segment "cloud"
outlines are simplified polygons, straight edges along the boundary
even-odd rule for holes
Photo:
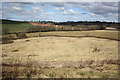
[[[30,15],[30,11],[23,9],[26,8],[27,8],[29,4],[19,3],[3,3],[2,6],[3,10],[2,8],[2,15],[3,13],[2,18],[13,19],[17,19],[22,18],[23,15],[27,15],[25,16]]]
[[[117,14],[118,13],[118,3],[117,2],[107,2],[107,3],[106,2],[99,2],[99,3],[81,3],[78,6],[82,7],[84,10],[88,11],[94,14],[93,14],[105,16],[104,17],[108,17],[107,15],[110,13],[114,15],[114,14]],[[110,17],[110,16],[109,17]]]
[[[63,13],[61,14],[66,15],[75,15],[79,14],[72,9],[68,9],[70,10],[63,11]]]
[[[79,9],[80,8],[81,8],[89,13],[91,17],[96,16],[101,16],[99,17],[103,16],[105,18],[109,18],[107,19],[111,18],[116,19],[118,18],[118,2],[67,2],[69,3],[64,3],[64,5],[62,6],[65,10],[68,6],[69,7],[73,6]],[[64,11],[63,14],[69,14],[70,15],[69,11]],[[59,10],[61,9],[57,8],[55,9]],[[82,14],[84,14],[83,12]]]
[[[119,2],[120,0],[2,0],[2,2]]]
[[[63,7],[56,7],[53,9],[63,11],[66,9]]]
[[[70,6],[76,6],[77,8],[81,8],[86,11],[90,13],[88,14],[92,17],[96,17],[94,16],[98,17],[99,20],[99,16],[100,18],[101,16],[105,18],[103,19],[109,20],[114,19],[112,20],[117,20],[118,18],[118,2],[92,2],[90,3],[85,2],[81,3],[69,3]]]
[[[23,10],[19,7],[13,7],[14,10]]]
[[[52,2],[54,3],[49,2],[48,4],[50,4],[56,7],[64,7],[66,3],[62,2],[58,3],[56,2]]]
[[[37,10],[41,9],[38,7],[32,7],[32,9]]]
[[[2,3],[0,3],[0,18],[2,18]]]
[[[51,20],[49,19],[53,20],[53,19],[58,21],[61,20],[65,21],[66,20],[94,20],[92,19],[97,20],[112,20],[114,21],[118,19],[118,3],[116,2],[76,2],[78,3],[74,2],[58,2],[60,3],[54,2],[48,2],[44,3],[40,2],[42,3],[37,2],[39,3],[33,2],[18,2],[14,3],[10,2],[9,3],[5,2],[4,4],[3,2],[3,8],[2,12],[3,14],[3,18],[14,19],[29,20],[33,20],[31,19],[36,20],[34,19],[43,20]],[[82,8],[82,12],[81,10]]]
[[[33,10],[37,12],[38,11],[42,11],[40,12],[45,11],[39,7],[32,7]]]
[[[55,10],[59,10],[59,8],[54,8]]]

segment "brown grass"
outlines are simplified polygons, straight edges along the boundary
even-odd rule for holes
[[[14,40],[14,42],[10,44],[3,44],[2,50],[3,70],[3,77],[6,78],[10,77],[8,78],[24,77],[24,78],[28,77],[51,78],[62,78],[89,78],[103,78],[107,77],[112,78],[116,78],[118,74],[118,64],[119,66],[118,59],[118,41],[115,40],[105,39],[86,37],[75,37],[78,36],[85,36],[85,35],[90,32],[82,32],[84,33],[78,32],[61,32],[63,33],[57,32],[48,32],[46,33],[42,33],[43,36],[47,35],[51,35],[70,36],[76,36],[74,37],[51,37],[53,36],[45,37],[37,37],[24,39],[20,39]],[[89,36],[93,34],[98,36],[106,36],[110,38],[112,38],[111,37],[115,39],[116,37],[114,36],[118,33],[111,32],[107,33],[101,33],[95,34],[93,33],[98,33],[94,30]],[[32,36],[36,36],[37,33],[33,33]],[[27,36],[31,37],[31,32],[30,34],[27,34]],[[112,36],[110,37],[110,33]]]

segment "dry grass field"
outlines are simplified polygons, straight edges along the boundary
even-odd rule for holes
[[[2,51],[3,73],[3,77],[5,78],[9,77],[13,78],[17,77],[24,78],[29,77],[36,78],[34,77],[45,78],[49,78],[53,77],[58,78],[117,78],[118,76],[118,44],[117,37],[118,32],[116,31],[70,31],[66,32],[42,32],[41,35],[43,37],[34,37],[39,35],[37,34],[39,33],[27,33],[27,36],[31,38],[13,40],[13,43],[7,44],[3,44],[2,47]],[[88,36],[93,36],[100,37],[102,38],[89,37]],[[53,35],[57,35],[60,37],[51,36]],[[103,37],[106,38],[111,38],[109,39],[102,39]],[[85,36],[87,37],[77,37],[79,36]],[[115,39],[116,40],[111,40],[111,39]]]
[[[66,36],[70,37],[72,36],[75,37],[85,37],[83,36],[90,37],[88,36],[92,37],[96,37],[107,38],[114,39],[118,40],[118,31],[114,30],[94,30],[92,31],[60,31],[46,32],[41,32],[41,36],[52,36],[50,35],[55,36],[61,36],[65,37],[63,36],[68,37]],[[27,33],[27,36],[30,37],[38,37],[39,35],[39,33]]]

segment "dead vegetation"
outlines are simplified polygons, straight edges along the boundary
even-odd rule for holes
[[[14,50],[11,52],[18,52],[20,50]]]
[[[13,43],[13,40],[7,37],[2,37],[2,44],[6,44]]]
[[[7,55],[6,54],[2,54],[2,57],[7,57]]]
[[[96,47],[94,49],[93,47],[93,52],[99,52],[101,50]]]
[[[106,70],[111,71],[111,70],[116,71],[118,71],[118,68],[117,67],[109,67],[110,65],[112,66],[112,64],[114,64],[113,66],[117,66],[118,64],[118,60],[104,60],[102,61],[96,61],[98,62],[92,61],[80,61],[76,62],[68,61],[70,62],[65,61],[67,62],[63,61],[65,62],[61,61],[62,62],[55,61],[57,62],[53,61],[48,61],[48,62],[46,61],[38,63],[40,64],[36,63],[37,64],[32,63],[20,64],[21,63],[17,64],[11,64],[13,63],[7,64],[2,63],[4,64],[2,64],[3,70],[2,72],[3,78],[13,78],[22,77],[22,76],[27,78],[30,77],[43,77],[43,78],[45,77],[40,75],[46,75],[48,77],[60,77],[58,78],[63,77],[61,78],[65,77],[69,77],[72,76],[68,74],[72,74],[71,71],[72,71],[73,73],[75,69],[76,74],[82,76],[83,78],[83,76],[87,77],[88,75],[88,74],[83,71],[81,72],[82,71],[78,72],[77,70],[82,70],[83,68],[83,70],[87,68],[88,68],[92,69],[87,73],[90,73],[89,76],[91,76],[91,77],[97,74],[93,74],[97,71],[99,74],[103,74]],[[62,74],[57,73],[57,71],[55,73],[54,70],[61,70],[62,69],[69,69],[66,71],[71,73],[67,73],[64,71],[62,71]],[[110,75],[106,78],[111,77],[117,77],[117,75],[116,74],[112,75],[114,74]],[[109,64],[108,66],[104,66],[108,64]],[[49,73],[46,73],[46,69],[47,71]],[[103,76],[98,76],[101,77]],[[74,70],[72,70],[73,68]],[[63,66],[60,66],[61,65]],[[63,74],[65,75],[62,75]],[[68,75],[70,76],[67,76]]]
[[[31,40],[26,40],[26,42],[29,42]]]
[[[17,32],[16,37],[11,35],[4,35],[2,38],[2,44],[8,44],[13,43],[13,40],[22,39],[28,38],[26,34],[24,33],[18,33]]]
[[[18,67],[29,67],[27,66],[32,67],[47,68],[49,69],[50,68],[79,68],[80,69],[89,67],[92,68],[98,67],[102,67],[106,64],[115,65],[120,65],[118,62],[118,60],[114,60],[110,59],[112,60],[108,60],[96,61],[92,60],[88,61],[39,61],[41,62],[30,61],[25,64],[21,63],[4,63],[1,65],[6,66],[8,66],[15,67],[13,66]]]

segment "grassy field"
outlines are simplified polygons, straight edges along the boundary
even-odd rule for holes
[[[10,33],[15,32],[25,32],[27,28],[28,30],[29,27],[33,27],[35,26],[28,23],[19,23],[17,24],[2,24],[3,29],[4,28],[8,28]]]
[[[30,24],[30,23],[22,21],[18,21],[6,20],[2,20],[2,28],[8,28],[9,29],[9,33],[18,32],[26,32],[26,29],[30,28],[28,27],[33,27],[35,26]],[[1,21],[1,20],[0,19],[0,21]]]
[[[118,43],[117,38],[118,33],[117,31],[97,30],[95,31],[70,31],[64,32],[66,31],[46,32],[41,32],[41,36],[44,36],[42,37],[38,37],[40,33],[26,33],[26,35],[31,38],[13,40],[13,43],[9,44],[3,44],[2,50],[3,70],[3,77],[5,78],[10,77],[14,78],[15,77],[22,77],[26,78],[30,77],[49,78],[118,78]],[[102,38],[98,38],[90,37],[88,36],[93,36],[102,37]],[[104,37],[107,38],[111,38],[109,39],[101,39]],[[87,36],[85,37],[77,37],[79,36]],[[12,36],[16,36],[17,35],[11,34]],[[115,40],[109,40],[111,39],[117,39]],[[71,36],[77,36],[75,37],[70,37]],[[56,35],[58,36],[60,37],[56,37]],[[70,36],[69,37],[65,37],[68,36]]]
[[[92,37],[90,36],[99,37],[103,38],[102,37],[104,38],[117,39],[118,39],[118,31],[106,30],[94,30],[92,31],[58,31],[48,32],[44,32],[38,33],[40,32],[34,33],[27,33],[27,36],[30,37],[38,37],[40,33],[42,37],[43,36],[67,36],[65,37],[69,36],[67,37],[74,36],[79,37],[79,36],[83,37],[81,36],[85,37],[83,36],[90,37],[88,36]]]

